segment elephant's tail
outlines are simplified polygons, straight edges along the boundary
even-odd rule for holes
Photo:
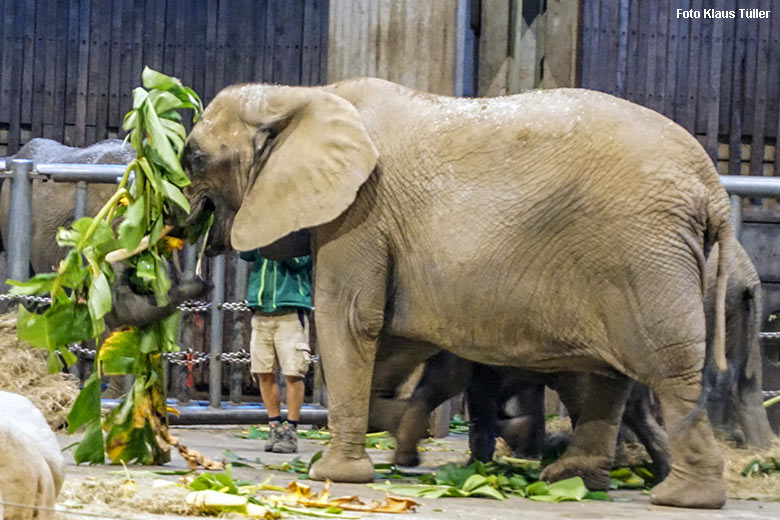
[[[731,209],[728,197],[721,183],[718,180],[717,185],[711,192],[710,200],[707,206],[708,222],[707,242],[711,245],[717,242],[719,249],[717,268],[715,308],[715,323],[712,356],[718,370],[722,372],[727,369],[726,350],[726,296],[727,292],[729,267],[733,256],[735,239],[733,225],[731,219]]]

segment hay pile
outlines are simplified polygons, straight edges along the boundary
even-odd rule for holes
[[[79,391],[78,382],[66,373],[48,374],[46,362],[47,352],[24,344],[20,344],[17,338],[16,321],[16,314],[12,312],[0,315],[0,375],[0,390],[18,393],[30,399],[34,405],[40,409],[53,431],[66,425],[66,416]]]
[[[761,450],[749,449],[739,449],[730,444],[722,442],[719,443],[726,460],[724,475],[726,482],[729,498],[754,499],[769,501],[780,501],[780,473],[774,472],[767,474],[745,477],[741,476],[741,472],[754,459],[766,460],[772,457],[780,461],[780,437],[769,448]]]
[[[110,513],[110,517],[128,517],[135,513],[146,513],[170,515],[196,515],[197,511],[186,504],[186,497],[190,490],[177,486],[156,487],[154,478],[138,477],[129,480],[125,477],[114,477],[102,475],[98,478],[90,476],[79,481],[67,480],[57,499],[59,506],[75,512],[86,509],[90,514]]]

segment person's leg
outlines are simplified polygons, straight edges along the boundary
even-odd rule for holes
[[[274,377],[274,370],[275,356],[273,338],[276,325],[272,317],[255,314],[251,320],[251,337],[250,341],[251,361],[250,371],[257,377],[263,402],[268,413],[270,430],[268,440],[265,445],[265,451],[272,451],[277,439],[281,426],[279,390]]]
[[[287,385],[287,405],[288,411],[287,418],[289,422],[297,424],[300,416],[300,411],[304,397],[305,387],[303,377],[297,376],[285,376]]]
[[[276,382],[274,372],[268,373],[255,373],[255,375],[258,379],[262,399],[268,413],[269,419],[280,416],[280,399],[278,386]],[[288,400],[289,398],[289,389],[288,391]]]
[[[296,430],[304,397],[305,388],[303,379],[308,369],[310,359],[308,341],[308,321],[304,314],[292,313],[280,316],[279,325],[275,338],[276,353],[278,358],[282,373],[285,377],[287,385],[286,394],[288,413],[286,423],[279,441],[274,447],[274,452],[283,453],[292,453],[297,451],[297,435]]]

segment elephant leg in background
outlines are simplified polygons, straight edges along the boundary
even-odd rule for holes
[[[717,445],[706,411],[697,408],[697,402],[700,395],[702,374],[701,367],[694,366],[686,372],[671,374],[662,374],[656,383],[651,386],[660,400],[664,424],[669,437],[672,467],[669,474],[665,480],[652,489],[651,503],[682,507],[719,508],[726,503],[726,492],[723,478],[724,458]],[[683,349],[695,349],[702,353],[705,347],[703,343],[677,346],[677,356],[684,359]]]
[[[652,471],[656,483],[661,482],[670,472],[670,450],[668,436],[657,420],[651,405],[651,390],[646,386],[639,383],[634,383],[623,416],[623,421],[637,436],[640,442],[645,446],[652,461]]]
[[[607,490],[610,482],[609,473],[614,460],[616,437],[621,421],[625,404],[630,391],[631,381],[623,377],[608,377],[592,374],[588,379],[585,395],[582,400],[578,418],[574,427],[570,444],[560,459],[545,468],[541,476],[542,481],[556,481],[576,476],[580,476],[590,490]]]
[[[437,407],[448,399],[460,393],[466,388],[471,372],[472,363],[443,350],[427,360],[422,376],[410,398],[395,432],[396,442],[396,448],[393,459],[394,463],[403,466],[417,466],[420,462],[416,444],[428,433],[430,415]]]
[[[472,370],[472,375],[467,388],[467,399],[469,414],[469,443],[471,451],[471,458],[484,462],[492,460],[494,454],[498,415],[498,389],[496,383],[500,377],[498,371],[490,366],[474,363]],[[495,382],[491,386],[490,381]]]
[[[502,386],[511,385],[510,389],[504,389],[497,401],[497,436],[502,437],[512,451],[513,456],[523,458],[540,458],[546,450],[545,407],[544,397],[545,385],[537,381],[512,378],[501,379]],[[494,443],[485,442],[485,446],[490,445],[490,455],[478,456],[473,442],[471,447],[473,457],[482,461],[491,460],[493,453]],[[516,400],[523,413],[515,415],[510,413],[508,417],[503,416],[506,412],[510,400]],[[511,395],[506,395],[506,390],[511,390]],[[471,414],[472,424],[476,415]]]
[[[378,338],[383,325],[386,293],[386,258],[367,257],[355,258],[342,253],[346,251],[360,251],[361,238],[352,234],[330,241],[316,250],[316,272],[314,301],[317,312],[315,316],[329,406],[328,426],[332,435],[330,446],[324,456],[311,466],[308,476],[315,480],[332,480],[338,482],[371,482],[374,477],[374,465],[365,450],[365,436],[368,424],[370,391]],[[364,269],[354,270],[354,265],[363,265]]]
[[[402,338],[383,336],[378,343],[371,388],[371,394],[369,420],[369,431],[388,431],[395,432],[409,403],[407,399],[397,399],[397,390],[416,368],[440,350],[432,345],[422,342],[406,340]]]

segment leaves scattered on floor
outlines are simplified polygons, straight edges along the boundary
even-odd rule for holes
[[[322,508],[327,510],[333,508],[343,510],[365,512],[398,513],[403,513],[415,510],[420,504],[415,500],[403,497],[387,496],[384,501],[373,500],[366,503],[356,496],[335,497],[331,499],[330,494],[331,481],[326,481],[321,492],[317,494],[313,492],[310,486],[294,481],[288,485],[284,495],[266,495],[264,498],[268,503],[296,507],[300,506]]]

